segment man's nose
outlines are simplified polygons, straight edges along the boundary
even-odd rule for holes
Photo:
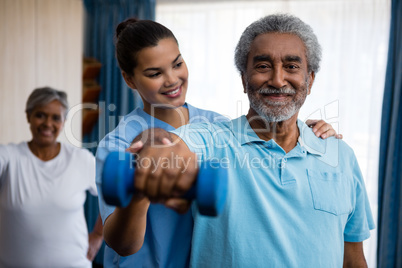
[[[281,88],[286,85],[285,78],[285,74],[282,68],[274,68],[274,69],[271,73],[271,75],[269,81],[269,85],[270,85],[276,88]]]

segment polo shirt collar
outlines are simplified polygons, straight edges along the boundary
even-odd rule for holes
[[[318,155],[322,156],[325,152],[326,146],[326,141],[320,138],[316,137],[314,133],[311,128],[307,126],[304,122],[299,119],[298,118],[297,123],[299,130],[300,136],[299,134],[298,142],[305,150],[311,154]]]
[[[234,135],[243,147],[244,144],[255,142],[265,142],[264,140],[260,139],[253,129],[251,127],[245,115],[242,115],[242,116],[238,118],[233,120],[232,123]]]
[[[300,134],[298,140],[298,144],[308,152],[308,153],[316,155],[323,155],[325,152],[326,144],[325,140],[316,137],[311,128],[307,126],[304,122],[298,119],[297,124]],[[240,143],[242,145],[249,143],[256,142],[265,142],[264,140],[260,139],[253,129],[251,127],[245,115],[233,120],[232,123],[234,135]]]

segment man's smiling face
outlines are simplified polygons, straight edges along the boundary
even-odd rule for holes
[[[247,92],[250,102],[251,108],[268,122],[279,122],[287,120],[293,116],[297,116],[298,112],[303,104],[310,90],[314,80],[314,73],[308,71],[305,45],[298,36],[290,34],[272,33],[266,33],[256,37],[251,45],[247,61],[247,68],[246,73],[242,76],[244,88]]]

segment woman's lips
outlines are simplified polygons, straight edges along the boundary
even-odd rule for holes
[[[53,135],[53,131],[49,129],[43,129],[45,130],[40,130],[40,134],[43,136],[47,136],[48,137]]]
[[[175,98],[181,95],[182,91],[182,87],[181,86],[174,89],[163,93],[161,93],[167,97],[171,98]]]

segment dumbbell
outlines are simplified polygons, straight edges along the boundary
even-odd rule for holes
[[[107,155],[103,168],[102,177],[102,194],[106,203],[113,206],[126,207],[129,203],[135,190],[134,187],[134,179],[135,168],[133,162],[133,154],[126,152],[112,152]],[[219,215],[223,208],[226,200],[228,177],[226,168],[216,167],[210,161],[204,161],[200,165],[196,181],[196,183],[183,197],[189,200],[195,199],[200,213],[207,216],[215,216]]]

